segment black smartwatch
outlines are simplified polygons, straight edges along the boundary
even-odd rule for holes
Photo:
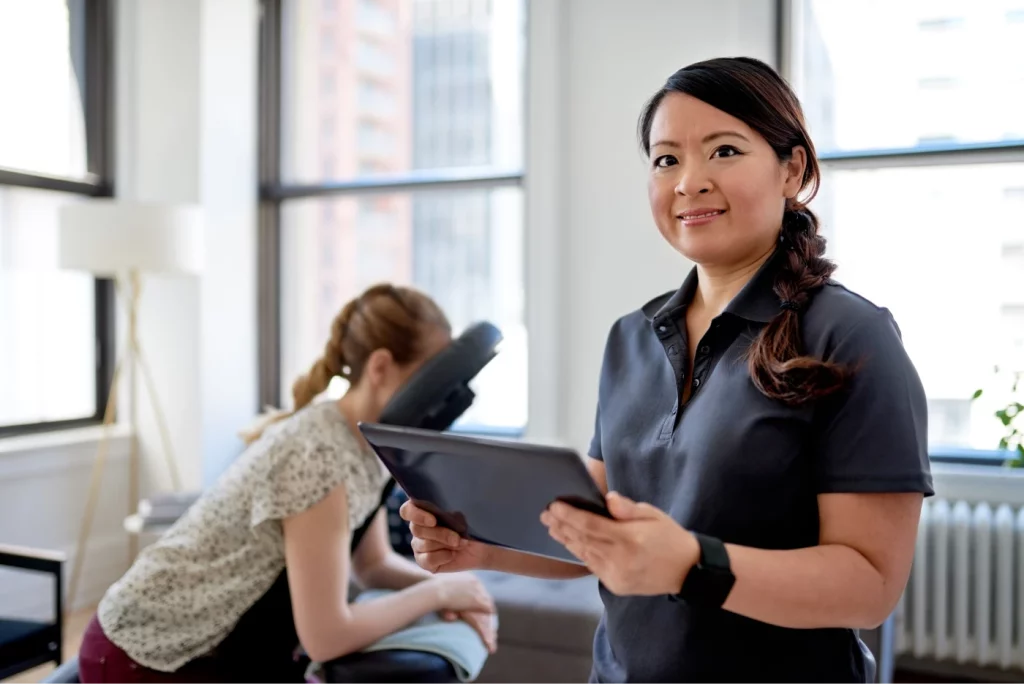
[[[685,578],[680,592],[669,597],[671,600],[683,602],[695,607],[704,608],[720,608],[725,602],[735,582],[735,578],[731,570],[728,554],[723,541],[698,533],[694,533],[700,547],[700,556],[698,561],[691,569]]]

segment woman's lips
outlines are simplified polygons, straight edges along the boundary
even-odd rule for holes
[[[724,209],[699,208],[701,209],[689,210],[681,213],[677,215],[677,219],[682,222],[685,227],[692,227],[705,225],[712,222],[725,213]]]

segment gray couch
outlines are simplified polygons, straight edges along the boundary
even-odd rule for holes
[[[480,682],[587,682],[591,670],[593,636],[603,609],[597,588],[596,578],[588,577],[572,580],[545,580],[484,571],[479,574],[496,599],[499,617],[499,649],[489,659],[479,677]]]

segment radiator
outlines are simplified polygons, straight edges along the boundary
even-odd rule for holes
[[[935,497],[926,500],[923,507],[911,577],[895,615],[895,650],[897,654],[923,659],[1006,669],[1024,667],[1024,508],[977,503]]]

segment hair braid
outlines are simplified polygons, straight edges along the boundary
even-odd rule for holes
[[[348,326],[354,314],[362,302],[364,296],[348,302],[333,320],[331,326],[331,334],[320,358],[315,361],[308,373],[300,377],[293,383],[292,390],[294,410],[299,411],[327,389],[332,378],[336,376],[345,377],[349,375],[343,347]]]
[[[396,364],[409,364],[422,357],[424,337],[438,326],[450,334],[451,328],[444,314],[435,302],[426,295],[412,288],[381,284],[367,288],[359,297],[348,302],[331,322],[329,338],[320,357],[314,362],[308,372],[297,379],[292,386],[293,411],[268,410],[252,428],[241,433],[247,445],[259,438],[270,424],[286,418],[306,406],[327,389],[333,377],[342,377],[352,385],[358,384],[373,352],[379,349],[387,350]]]
[[[776,279],[774,290],[781,301],[788,304],[762,330],[751,347],[748,359],[749,369],[753,383],[764,394],[790,405],[798,405],[833,393],[843,387],[849,372],[842,367],[805,355],[801,341],[799,312],[805,309],[814,293],[826,284],[835,269],[835,263],[823,257],[827,240],[818,234],[818,222],[816,216],[804,206],[794,203],[794,207],[785,211],[780,238],[780,248],[786,251],[785,259]]]

